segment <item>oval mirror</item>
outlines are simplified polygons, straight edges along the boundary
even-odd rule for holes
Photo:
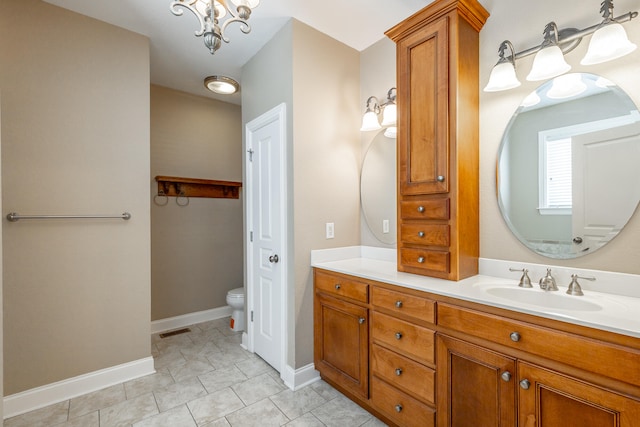
[[[521,242],[536,253],[552,258],[573,258],[594,252],[616,236],[634,213],[640,199],[640,115],[635,104],[623,90],[608,80],[592,74],[573,73],[558,77],[542,85],[528,96],[518,108],[507,126],[498,152],[497,179],[498,201],[503,216],[510,229]]]
[[[363,162],[361,174],[361,203],[366,223],[374,236],[380,241],[387,244],[395,244],[397,236],[396,207],[396,140],[384,136],[384,131],[380,131],[374,138],[368,149]]]

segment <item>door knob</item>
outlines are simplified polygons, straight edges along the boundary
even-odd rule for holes
[[[269,258],[269,262],[272,263],[278,263],[279,259],[278,255],[276,253],[275,255],[271,255]]]

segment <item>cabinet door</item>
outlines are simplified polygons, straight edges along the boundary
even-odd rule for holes
[[[437,426],[442,427],[467,427],[472,426],[493,427],[514,427],[516,420],[516,389],[515,360],[504,355],[447,336],[437,335],[437,342]]]
[[[519,382],[519,427],[628,427],[637,426],[640,421],[640,401],[624,396],[565,375],[523,362],[518,362]]]
[[[314,312],[315,319],[314,344],[314,352],[315,366],[323,376],[366,400],[368,395],[368,309],[345,301],[316,294]]]
[[[399,41],[397,45],[398,75],[398,97],[399,119],[398,131],[400,191],[402,195],[411,195],[445,193],[449,191],[449,104],[448,95],[449,67],[448,18],[445,17],[425,26],[420,30]]]

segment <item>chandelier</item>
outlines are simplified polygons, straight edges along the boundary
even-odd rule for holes
[[[175,0],[170,3],[170,9],[173,14],[180,17],[184,12],[180,7],[191,11],[196,17],[200,24],[200,29],[195,31],[195,36],[199,37],[203,36],[204,43],[212,55],[221,47],[222,40],[228,44],[229,40],[225,35],[225,31],[228,25],[234,22],[240,23],[240,30],[247,35],[252,29],[247,23],[253,9],[258,6],[260,0]],[[220,26],[220,20],[223,20],[226,16],[226,20]]]

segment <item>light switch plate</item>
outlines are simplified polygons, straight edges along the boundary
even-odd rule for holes
[[[326,223],[326,239],[330,239],[334,238],[334,223],[332,222],[330,223]]]

